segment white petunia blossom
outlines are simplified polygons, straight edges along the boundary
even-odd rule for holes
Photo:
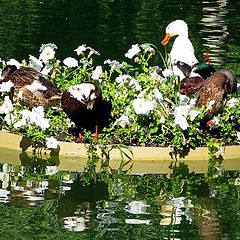
[[[3,103],[0,107],[0,114],[9,114],[13,112],[13,105],[11,99],[10,100],[9,96],[5,96],[4,98],[4,102]]]
[[[190,109],[189,116],[191,121],[195,121],[194,120],[198,115],[198,114],[202,113],[198,110],[192,109],[191,111]]]
[[[97,80],[100,79],[101,76],[103,72],[102,67],[103,66],[97,66],[93,72],[92,71],[92,76],[91,76],[93,80]]]
[[[129,58],[130,59],[131,59],[141,51],[141,49],[140,49],[138,44],[134,44],[136,45],[132,45],[131,47],[125,55],[125,57]]]
[[[42,107],[43,106],[33,107],[32,111],[26,110],[25,109],[19,112],[22,116],[22,119],[15,123],[14,126],[16,128],[23,127],[21,126],[27,127],[32,124],[38,126],[43,130],[45,130],[50,127],[50,120],[45,118],[44,117],[44,108]]]
[[[84,45],[78,46],[79,47],[74,50],[77,54],[78,55],[79,55],[86,51],[87,47],[86,48],[86,44],[82,44]]]
[[[137,80],[132,78],[129,83],[129,86],[134,86],[136,89],[136,91],[141,91],[142,88],[141,87],[137,81]]]
[[[53,65],[48,62],[46,63],[45,64],[45,65],[43,69],[41,70],[41,74],[45,75],[46,77],[53,68]]]
[[[182,130],[186,130],[187,129],[189,125],[186,118],[187,118],[188,115],[190,110],[190,106],[188,105],[184,105],[186,106],[179,106],[175,107],[174,114],[174,124],[179,126]]]
[[[57,46],[54,44],[48,43],[50,44],[42,44],[39,51],[40,51],[40,54],[39,59],[43,61],[45,63],[49,63],[47,62],[55,57],[55,49],[57,49]]]
[[[104,64],[107,64],[113,69],[111,70],[116,69],[123,69],[124,68],[123,64],[121,64],[116,60],[112,60],[108,59],[104,61]]]
[[[59,142],[52,136],[48,138],[46,138],[46,144],[47,148],[52,149],[57,149],[57,148],[59,144]]]
[[[165,69],[162,71],[162,75],[166,78],[169,76],[173,76],[174,75],[172,70],[170,69]]]
[[[2,82],[0,85],[0,92],[10,92],[11,88],[15,86],[14,85],[10,80],[6,82]]]
[[[30,64],[29,66],[34,68],[35,69],[40,72],[43,67],[43,65],[42,61],[34,56],[30,55],[29,56]]]
[[[155,97],[156,99],[161,101],[162,99],[163,101],[163,96],[161,92],[156,88],[154,90]]]
[[[228,99],[227,106],[228,106],[232,108],[236,107],[237,101],[237,99],[233,97],[233,99],[232,97],[229,101]]]
[[[127,115],[123,114],[122,116],[115,121],[114,126],[117,125],[121,126],[123,129],[128,123],[129,125],[129,117]]]
[[[15,121],[15,116],[13,114],[13,105],[11,99],[10,100],[9,96],[5,96],[4,98],[4,102],[3,103],[0,107],[0,114],[5,114],[4,119],[7,124],[10,125]]]
[[[119,76],[115,78],[117,79],[115,79],[117,83],[122,84],[128,79],[132,79],[133,78],[129,75],[126,74],[122,75]]]
[[[146,99],[140,98],[138,98],[133,101],[133,107],[136,114],[140,115],[140,114],[144,115],[148,115],[154,108],[154,102],[152,101],[150,101]]]
[[[78,67],[76,66],[78,66],[78,62],[75,58],[69,57],[68,57],[64,59],[63,62],[68,68]]]
[[[11,59],[7,61],[6,64],[9,65],[14,65],[18,68],[16,69],[20,68],[21,65],[18,61],[14,59]]]
[[[58,172],[57,166],[46,166],[45,173],[45,175],[51,176]]]

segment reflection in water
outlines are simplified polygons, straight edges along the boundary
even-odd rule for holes
[[[239,228],[235,223],[238,218],[236,210],[239,205],[239,174],[236,170],[214,175],[214,179],[205,178],[206,174],[195,174],[190,172],[186,164],[170,166],[174,170],[172,174],[140,175],[110,174],[97,175],[96,179],[90,178],[88,174],[69,171],[59,171],[55,165],[50,165],[50,159],[46,158],[41,161],[39,157],[27,156],[27,160],[23,161],[24,154],[20,153],[24,165],[0,164],[0,214],[4,213],[12,218],[17,219],[19,228],[28,227],[27,223],[33,222],[32,229],[40,228],[39,232],[51,231],[49,239],[57,238],[56,231],[66,235],[65,239],[71,239],[73,235],[77,239],[82,238],[78,234],[85,234],[90,233],[91,237],[102,235],[102,239],[123,239],[132,239],[134,234],[144,239],[150,236],[154,239],[219,239],[228,231],[222,227],[226,225],[232,230],[236,226],[234,234],[239,234]],[[6,228],[11,233],[14,222],[9,221]]]
[[[211,61],[212,59],[213,64],[220,65],[225,62],[225,58],[223,57],[225,53],[225,51],[223,48],[225,38],[228,36],[228,27],[225,21],[225,18],[228,12],[227,7],[228,0],[220,0],[216,1],[217,5],[214,1],[205,1],[205,0],[202,2],[204,7],[202,8],[203,16],[200,25],[204,26],[202,27],[200,31],[204,33],[203,41],[204,40],[205,41],[204,46],[209,49],[210,55]]]

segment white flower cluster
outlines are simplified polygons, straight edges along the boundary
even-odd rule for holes
[[[174,124],[179,126],[182,130],[187,130],[187,129],[189,126],[187,119],[189,116],[190,121],[193,121],[197,116],[201,112],[195,109],[194,108],[196,101],[196,99],[191,99],[188,97],[184,95],[180,95],[180,105],[175,107],[174,112]]]
[[[14,128],[29,127],[29,125],[33,125],[38,126],[43,130],[45,130],[50,127],[50,120],[45,118],[44,117],[44,108],[41,106],[37,106],[39,107],[33,107],[33,108],[30,112],[30,110],[23,109],[25,110],[20,111],[20,115],[22,116],[22,119],[18,121],[14,124]]]

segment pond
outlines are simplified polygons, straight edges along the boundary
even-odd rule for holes
[[[63,159],[54,158],[45,156],[30,155],[25,152],[20,152],[1,149],[0,160],[0,207],[1,225],[0,238],[9,239],[138,239],[240,239],[240,223],[239,219],[240,209],[240,183],[239,164],[235,161],[231,166],[226,163],[225,168],[217,168],[212,171],[195,173],[183,162],[174,162],[168,163],[169,173],[149,174],[139,173],[127,174],[102,171],[97,173],[89,168],[87,172],[69,170],[73,167]],[[9,155],[9,162],[4,157],[4,151]]]
[[[142,164],[138,171],[130,171],[122,172],[118,169],[105,169],[95,171],[95,166],[91,166],[86,159],[78,159],[74,162],[67,159],[15,151],[2,148],[0,139],[0,218],[1,224],[0,239],[146,239],[240,239],[240,160],[218,162],[206,161],[197,163],[180,161],[161,162],[155,170],[161,169],[156,173],[148,164]],[[63,0],[59,1],[35,0],[0,1],[0,33],[0,58],[6,60],[14,58],[20,61],[28,58],[29,54],[39,56],[39,47],[44,43],[54,43],[58,46],[57,59],[63,59],[70,56],[75,57],[74,49],[83,44],[93,47],[101,54],[97,60],[101,63],[107,59],[126,60],[124,55],[133,43],[153,43],[161,52],[165,51],[160,42],[164,36],[166,24],[178,18],[184,19],[189,25],[189,36],[193,43],[197,55],[200,60],[204,52],[209,51],[213,66],[217,68],[226,66],[232,69],[238,78],[240,77],[239,15],[240,3],[233,0],[207,0],[189,1],[167,0],[129,1],[124,0],[96,1]]]

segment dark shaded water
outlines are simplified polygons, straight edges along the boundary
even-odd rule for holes
[[[2,0],[0,3],[0,31],[1,35],[0,42],[0,57],[6,60],[10,58],[15,58],[19,60],[27,59],[29,54],[37,56],[39,48],[42,43],[54,43],[58,46],[57,57],[61,60],[69,56],[75,56],[73,51],[78,45],[86,44],[94,48],[101,53],[100,62],[108,58],[125,60],[124,55],[133,43],[140,43],[149,42],[156,45],[160,51],[163,51],[160,41],[164,35],[166,25],[170,22],[178,18],[183,19],[189,24],[189,34],[195,48],[197,57],[201,60],[203,52],[209,51],[214,64],[224,66],[229,66],[239,74],[239,55],[240,51],[239,40],[240,30],[239,26],[240,18],[239,14],[240,6],[240,2],[233,0],[206,0],[191,1],[163,0],[135,1],[123,0],[101,1],[89,1],[70,0],[52,1],[42,0],[10,1]]]

